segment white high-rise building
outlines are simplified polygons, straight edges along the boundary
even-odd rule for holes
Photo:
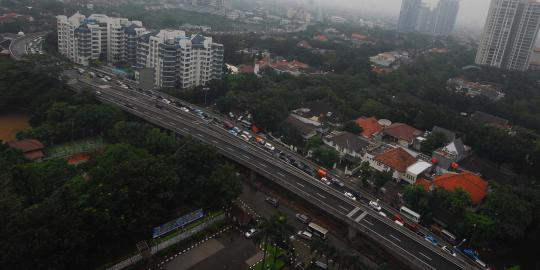
[[[69,18],[63,15],[57,16],[58,40],[58,44],[59,52],[71,60],[79,64],[88,65],[91,60],[102,60],[114,63],[128,62],[128,42],[134,39],[132,35],[142,35],[146,30],[140,21],[130,21],[124,18],[114,18],[99,14],[93,14],[87,18],[78,12]],[[133,61],[136,58],[132,57]]]
[[[540,2],[532,0],[492,0],[490,6],[488,14],[479,45],[475,61],[477,64],[513,70],[525,70],[528,68],[531,56],[540,26]]]

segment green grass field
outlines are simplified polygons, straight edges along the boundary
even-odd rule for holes
[[[83,140],[79,140],[62,144],[55,145],[50,147],[47,147],[46,151],[49,158],[61,158],[73,155],[74,154],[91,152],[97,149],[105,147],[107,145],[101,137],[96,138],[89,139]]]
[[[266,256],[265,263],[266,267],[264,267],[263,268],[262,261],[255,265],[254,269],[257,270],[278,270],[283,268],[285,264],[285,262],[278,258],[285,253],[283,249],[269,245],[267,245],[267,251],[266,249],[267,254]],[[274,262],[274,253],[275,249],[277,249],[276,254],[276,258],[275,265],[273,264]]]

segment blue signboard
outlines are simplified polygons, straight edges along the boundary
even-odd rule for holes
[[[202,208],[183,216],[154,228],[153,231],[153,238],[156,238],[162,235],[174,230],[187,224],[203,217],[204,215],[203,209]]]

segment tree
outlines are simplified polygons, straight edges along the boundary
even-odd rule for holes
[[[376,171],[373,178],[374,178],[375,192],[377,195],[379,191],[381,187],[382,187],[387,183],[393,179],[392,175],[393,173],[393,171],[384,171],[382,172]]]
[[[338,153],[334,150],[324,146],[323,146],[316,148],[313,152],[313,158],[323,166],[329,168],[333,168],[335,163],[338,161]]]
[[[354,120],[350,120],[350,121],[345,122],[343,126],[343,130],[358,135],[362,133],[363,131],[362,127],[359,126]]]
[[[426,154],[431,155],[432,152],[437,149],[443,146],[447,143],[448,143],[446,137],[443,133],[439,132],[433,132],[427,136],[425,141],[421,143],[421,151]]]
[[[362,187],[365,188],[367,187],[369,182],[368,181],[373,177],[374,173],[374,171],[369,164],[369,162],[362,162],[361,165],[359,172],[360,177],[362,182]]]

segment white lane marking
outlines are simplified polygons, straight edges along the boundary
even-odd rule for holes
[[[315,194],[322,198],[326,199],[326,197],[318,193]]]
[[[198,133],[196,135],[202,138],[204,138],[204,136],[202,134]]]
[[[365,212],[364,212],[355,219],[355,222],[359,222],[361,220],[368,214],[366,210]],[[372,226],[373,226],[373,225],[371,222]],[[368,223],[370,223],[369,221]]]
[[[363,221],[371,225],[372,226],[374,226],[374,224],[370,222],[365,219],[363,219]]]
[[[233,151],[234,150],[230,147],[226,147],[229,151]]]
[[[351,217],[361,209],[357,207],[356,208],[352,210],[348,215],[347,213],[347,217],[351,218],[349,217]]]
[[[249,160],[251,158],[246,155],[242,155],[244,158]]]
[[[214,140],[211,141],[215,144],[218,144],[218,142]]]
[[[182,128],[184,131],[189,132],[189,129],[184,127],[185,128]]]
[[[428,256],[421,252],[419,252],[419,254],[426,258],[430,260],[432,260],[432,258],[428,257]]]
[[[339,208],[346,210],[344,211],[349,211],[349,209],[341,205],[338,205],[338,207],[341,207]]]
[[[267,166],[265,164],[259,163],[260,166],[267,168]]]
[[[279,172],[277,172],[277,174],[283,177],[285,177],[285,175],[283,173]]]
[[[306,187],[302,184],[297,182],[296,184],[299,186],[304,187]]]
[[[389,236],[398,241],[401,242],[401,240],[395,236],[391,234],[389,234]]]

